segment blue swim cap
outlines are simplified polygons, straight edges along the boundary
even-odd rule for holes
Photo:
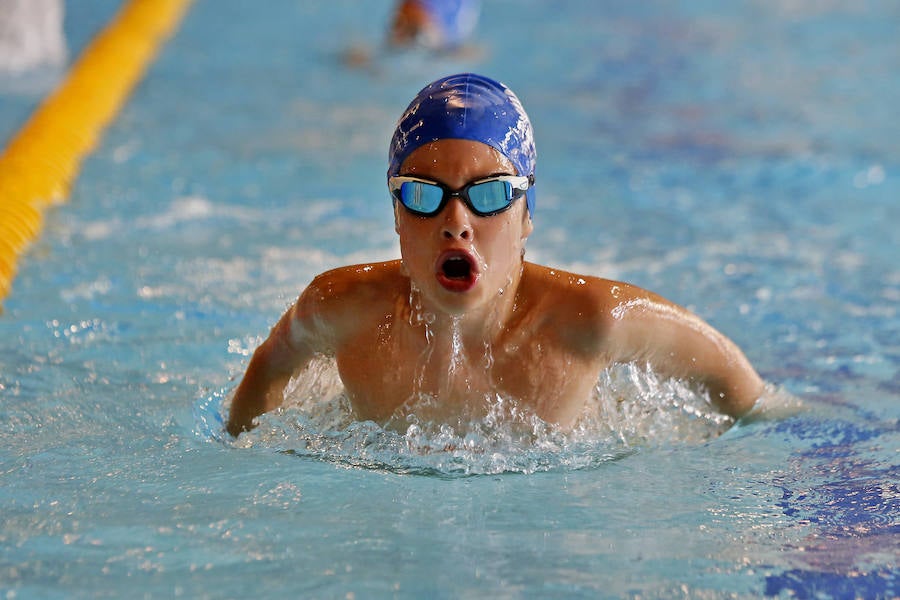
[[[410,104],[398,122],[390,144],[388,177],[397,175],[404,160],[416,149],[426,144],[443,139],[461,139],[482,142],[494,148],[510,160],[520,175],[526,176],[534,174],[536,163],[536,153],[531,124],[519,100],[511,90],[501,83],[480,75],[465,73],[439,79],[422,89]],[[525,193],[529,213],[533,218],[535,202],[535,190],[533,186]]]

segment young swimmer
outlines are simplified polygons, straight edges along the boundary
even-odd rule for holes
[[[317,276],[254,353],[233,398],[227,428],[233,436],[252,427],[254,418],[283,404],[285,384],[317,355],[333,356],[356,418],[384,423],[400,414],[426,409],[433,420],[451,420],[483,411],[498,396],[563,428],[571,427],[581,414],[602,370],[615,363],[641,362],[660,375],[681,378],[706,391],[719,410],[736,417],[749,412],[765,386],[741,351],[727,338],[690,312],[648,291],[629,284],[565,272],[524,261],[525,242],[532,231],[535,206],[535,150],[531,125],[517,97],[505,85],[472,73],[442,78],[421,90],[402,116],[391,139],[388,178],[402,258],[394,261],[342,267]]]
[[[474,30],[478,20],[480,9],[480,0],[400,0],[396,7],[389,31],[387,40],[390,46],[397,48],[419,46],[432,50],[444,51],[457,49],[462,46]]]
[[[478,23],[481,0],[399,0],[395,6],[386,34],[385,49],[391,51],[415,50],[473,60],[480,58],[481,52],[479,48],[468,43]],[[377,69],[376,54],[364,46],[353,44],[342,53],[341,59],[345,65],[358,69]]]

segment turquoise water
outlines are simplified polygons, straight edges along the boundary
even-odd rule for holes
[[[488,597],[896,597],[900,548],[900,315],[900,263],[894,224],[900,221],[898,8],[891,2],[692,3],[689,8],[651,1],[637,6],[497,1],[484,5],[474,52],[465,56],[385,55],[377,49],[392,3],[304,3],[273,0],[263,9],[235,0],[199,0],[82,172],[68,203],[49,212],[42,236],[30,249],[0,318],[0,588],[7,597]],[[329,365],[304,382],[317,402],[268,417],[258,431],[235,442],[221,434],[221,403],[246,364],[248,354],[305,284],[323,268],[398,255],[384,178],[388,137],[407,100],[428,80],[458,70],[477,70],[507,83],[520,95],[535,125],[538,149],[538,211],[527,255],[532,260],[637,283],[689,306],[739,343],[764,377],[778,387],[765,414],[730,427],[704,410],[702,400],[628,369],[601,377],[597,423],[565,437],[531,423],[392,431],[345,421],[339,394],[328,394]],[[117,5],[93,0],[69,7],[66,24],[74,54]],[[0,134],[9,136],[40,96],[10,84],[0,99]],[[368,68],[347,68],[340,59],[351,47],[374,55]],[[788,395],[803,402],[800,412],[775,410]]]

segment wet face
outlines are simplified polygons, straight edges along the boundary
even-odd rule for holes
[[[515,200],[509,209],[496,215],[481,217],[471,212],[461,198],[453,196],[438,215],[430,217],[416,216],[395,202],[395,220],[404,266],[412,281],[421,292],[429,310],[452,315],[459,315],[488,306],[517,279],[522,267],[524,243],[533,229],[524,197]],[[473,181],[496,175],[517,175],[515,168],[507,158],[488,145],[470,140],[445,139],[422,146],[410,154],[401,166],[400,174],[436,181],[456,190]]]

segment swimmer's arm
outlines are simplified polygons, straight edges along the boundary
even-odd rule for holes
[[[610,306],[607,316],[609,353],[616,362],[641,361],[648,363],[654,371],[665,376],[682,378],[707,390],[712,401],[721,412],[737,418],[750,411],[764,391],[764,383],[737,345],[703,320],[685,309],[647,291],[628,286]]]
[[[229,433],[234,436],[252,428],[254,419],[264,413],[278,408],[284,402],[284,390],[292,376],[307,366],[314,357],[323,350],[317,345],[312,325],[314,320],[309,304],[309,289],[281,318],[272,329],[268,338],[255,350],[242,380],[236,389],[231,405],[227,427]]]

